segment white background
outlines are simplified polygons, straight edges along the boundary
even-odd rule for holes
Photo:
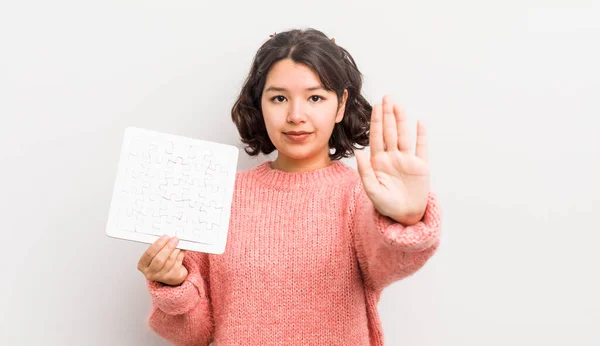
[[[443,244],[436,256],[416,275],[386,289],[379,305],[387,345],[599,345],[600,303],[599,257],[600,171],[600,6],[597,1],[454,1],[450,2],[326,1],[281,2],[277,1],[92,1],[4,1],[0,7],[0,173],[2,230],[0,344],[9,345],[166,345],[144,325],[150,302],[137,261],[147,245],[111,239],[104,234],[124,127],[135,126],[230,144],[240,145],[229,112],[257,49],[273,32],[310,27],[319,28],[352,53],[365,77],[365,97],[374,104],[387,92],[405,107],[412,122],[419,118],[428,123],[433,186],[444,207]],[[250,168],[266,158],[251,159],[241,152],[239,169]]]

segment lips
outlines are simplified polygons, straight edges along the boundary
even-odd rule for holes
[[[304,142],[311,136],[312,132],[302,131],[290,131],[288,132],[284,132],[285,137],[289,139],[291,141],[296,143],[300,143]]]
[[[291,131],[287,132],[284,132],[285,134],[290,135],[301,135],[310,134],[310,132],[304,131]]]

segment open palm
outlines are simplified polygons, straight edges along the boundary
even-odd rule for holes
[[[376,209],[382,214],[404,224],[414,224],[422,218],[427,204],[429,192],[429,168],[427,160],[427,141],[425,127],[421,121],[417,122],[417,130],[416,149],[412,144],[405,114],[399,105],[393,103],[389,96],[384,96],[382,105],[376,104],[372,111],[370,133],[370,159],[365,152],[356,151],[358,169],[366,192]]]

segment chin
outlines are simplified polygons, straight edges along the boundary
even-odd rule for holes
[[[298,148],[292,148],[286,147],[288,148],[282,148],[282,150],[278,150],[279,154],[283,155],[291,159],[297,160],[301,160],[312,157],[318,155],[318,151],[313,148],[306,148],[302,147]]]
[[[311,138],[307,141],[303,143],[290,143],[287,139],[282,137],[277,139],[279,140],[276,143],[274,142],[276,148],[279,154],[284,156],[290,159],[297,160],[304,160],[310,158],[321,156],[322,152],[326,149],[328,153],[328,142],[320,143],[319,138]]]
[[[311,157],[315,156],[315,153],[301,151],[295,150],[291,150],[293,151],[280,151],[279,153],[291,159],[298,160],[302,160]]]

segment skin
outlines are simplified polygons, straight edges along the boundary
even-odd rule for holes
[[[152,244],[142,255],[138,263],[138,270],[149,280],[157,281],[167,285],[176,286],[182,283],[188,275],[188,271],[182,263],[185,255],[185,251],[176,248],[179,241],[175,236],[171,238],[164,234]]]
[[[339,101],[335,93],[324,89],[317,74],[307,66],[285,59],[274,64],[268,74],[261,100],[264,120],[269,137],[278,151],[277,159],[272,162],[271,168],[289,172],[305,172],[330,166],[328,142],[335,124],[343,120],[346,101],[348,94],[346,89]],[[418,120],[416,146],[412,144],[404,110],[386,94],[381,103],[373,106],[370,128],[370,156],[361,151],[356,151],[357,166],[366,194],[380,213],[406,226],[415,224],[421,220],[425,212],[428,200],[430,180],[429,176],[427,137],[424,124]],[[138,268],[148,279],[175,286],[183,283],[189,272],[182,263],[185,253],[176,248],[179,239],[163,236],[148,248],[139,261]],[[309,131],[307,139],[301,142],[292,141],[284,134],[290,131]]]
[[[284,59],[274,64],[268,73],[261,100],[261,106],[266,127],[269,137],[279,152],[272,164],[272,168],[288,172],[299,172],[308,171],[325,167],[330,164],[328,142],[335,124],[342,121],[348,93],[345,89],[340,104],[335,92],[325,90],[317,74],[306,65],[296,63],[289,59]],[[289,131],[307,131],[311,133],[305,141],[299,143],[291,140],[284,134]]]

